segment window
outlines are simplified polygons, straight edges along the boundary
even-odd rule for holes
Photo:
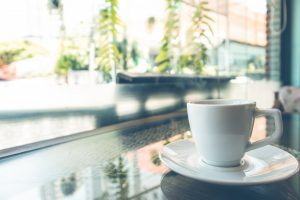
[[[80,132],[89,131],[119,120],[128,120],[139,111],[150,115],[159,114],[162,108],[167,108],[165,112],[173,111],[183,105],[187,98],[174,88],[163,88],[164,95],[146,95],[141,99],[132,98],[131,94],[143,95],[145,88],[134,89],[122,87],[121,98],[110,88],[116,80],[116,74],[122,72],[141,75],[148,74],[175,76],[187,75],[187,81],[193,75],[200,77],[196,83],[203,86],[205,91],[182,89],[191,98],[247,98],[256,100],[261,107],[271,107],[273,100],[273,92],[279,84],[270,84],[264,79],[279,80],[280,46],[280,2],[276,0],[163,0],[50,0],[11,0],[1,2],[0,23],[2,27],[0,34],[0,119],[0,127],[6,134],[0,134],[0,142],[10,138],[10,142],[0,145],[4,148]],[[215,86],[201,82],[202,78],[208,76],[215,81]],[[220,77],[234,77],[225,89]],[[99,102],[106,112],[99,114]],[[262,89],[268,91],[263,94],[256,92]],[[152,85],[147,85],[147,90],[153,91]]]
[[[207,4],[203,1],[196,0],[142,1],[137,0],[117,1],[106,0],[100,1],[93,0],[85,1],[57,0],[13,0],[8,2],[2,2],[1,23],[3,28],[0,34],[1,79],[25,79],[35,77],[42,77],[47,80],[53,79],[59,84],[78,84],[88,82],[92,82],[96,84],[109,82],[115,79],[115,73],[122,71],[134,73],[196,74],[209,75],[245,75],[256,78],[271,78],[278,80],[279,67],[278,60],[272,60],[278,53],[280,41],[275,32],[280,27],[280,9],[278,1],[256,0],[208,0]]]

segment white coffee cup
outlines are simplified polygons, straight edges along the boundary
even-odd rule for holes
[[[256,104],[254,101],[246,100],[204,100],[193,103],[187,103],[187,109],[189,122],[194,142],[200,159],[206,163],[214,166],[225,167],[231,167],[239,165],[244,154],[247,151],[258,148],[271,143],[279,139],[282,133],[282,120],[280,111],[276,109],[260,109],[256,108]],[[262,140],[252,143],[249,142],[252,131],[255,117],[266,115],[274,117],[275,121],[275,131],[269,136]]]

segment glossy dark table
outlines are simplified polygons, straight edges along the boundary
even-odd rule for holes
[[[104,199],[181,199],[185,200],[192,199],[203,199],[207,200],[214,199],[240,199],[295,200],[300,199],[300,177],[299,173],[287,180],[264,185],[246,186],[225,186],[207,183],[187,178],[169,170],[158,158],[159,151],[165,144],[179,139],[191,137],[187,120],[185,109],[144,118],[128,122],[115,124],[109,128],[105,127],[95,130],[94,134],[71,141],[0,159],[0,199]],[[276,145],[288,151],[300,160],[300,115],[296,114],[291,115],[283,114],[284,134],[281,140]],[[261,119],[254,130],[256,137],[265,136],[268,123],[265,119]]]

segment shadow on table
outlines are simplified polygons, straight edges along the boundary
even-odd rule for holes
[[[196,180],[183,176],[171,171],[164,176],[161,181],[161,189],[163,193],[168,199],[177,200],[231,200],[293,200],[299,200],[300,198],[295,191],[291,188],[287,182],[283,181],[278,182],[269,184],[250,186],[229,186],[219,185],[203,182]]]

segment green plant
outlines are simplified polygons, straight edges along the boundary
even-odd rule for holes
[[[62,75],[67,75],[70,70],[83,70],[88,68],[83,64],[83,62],[78,55],[67,54],[65,55],[61,55],[58,59],[57,61],[55,70],[57,74]]]
[[[192,65],[188,65],[196,74],[200,74],[203,70],[204,67],[208,60],[207,51],[207,47],[205,42],[211,43],[207,34],[208,33],[213,33],[210,23],[213,22],[213,19],[207,15],[207,12],[210,11],[207,7],[208,2],[202,1],[198,2],[200,3],[194,3],[193,10],[194,10],[192,18],[192,22],[190,27],[188,31],[187,40],[187,44],[190,54],[192,55],[188,61],[192,63]]]
[[[8,65],[13,62],[17,60],[19,59],[17,59],[24,50],[24,49],[19,48],[21,49],[13,49],[0,51],[0,67],[6,65]]]
[[[43,54],[46,52],[42,47],[31,42],[26,40],[22,40],[20,41],[14,41],[4,42],[0,43],[0,67],[4,65],[8,65],[14,62],[24,59],[30,58],[34,56],[34,55]]]
[[[167,18],[164,29],[165,29],[164,35],[162,40],[161,43],[160,52],[156,58],[155,57],[155,62],[160,73],[170,73],[172,69],[176,69],[177,64],[177,57],[176,52],[178,52],[180,48],[179,40],[180,24],[180,7],[181,1],[179,0],[166,0],[167,6]]]
[[[172,72],[177,73],[182,72],[183,68],[188,68],[193,69],[194,73],[199,74],[202,72],[205,65],[208,60],[206,42],[210,42],[207,34],[208,32],[212,33],[212,29],[210,24],[213,20],[206,14],[210,11],[207,7],[208,2],[202,1],[194,1],[188,4],[186,2],[179,0],[167,0],[167,8],[168,14],[167,19],[165,23],[165,30],[163,38],[161,44],[160,52],[155,60],[157,67],[157,71],[161,73],[168,73]],[[192,17],[190,26],[187,32],[188,32],[185,46],[187,50],[183,53],[181,52],[182,46],[180,43],[179,33],[180,31],[180,8],[182,3],[186,4],[191,7],[192,11]]]
[[[121,156],[119,156],[119,157],[111,161],[106,165],[104,170],[106,175],[116,187],[118,196],[116,199],[127,199],[128,197],[128,191],[129,187],[128,178],[128,169],[126,169],[125,161],[123,157]]]
[[[120,54],[119,50],[117,46],[117,39],[120,34],[121,23],[120,19],[118,15],[118,0],[105,0],[107,6],[102,10],[100,12],[98,23],[99,39],[100,39],[99,43],[98,56],[98,69],[103,73],[103,77],[106,82],[108,82],[112,79],[111,72],[115,74],[117,69],[120,64]]]

